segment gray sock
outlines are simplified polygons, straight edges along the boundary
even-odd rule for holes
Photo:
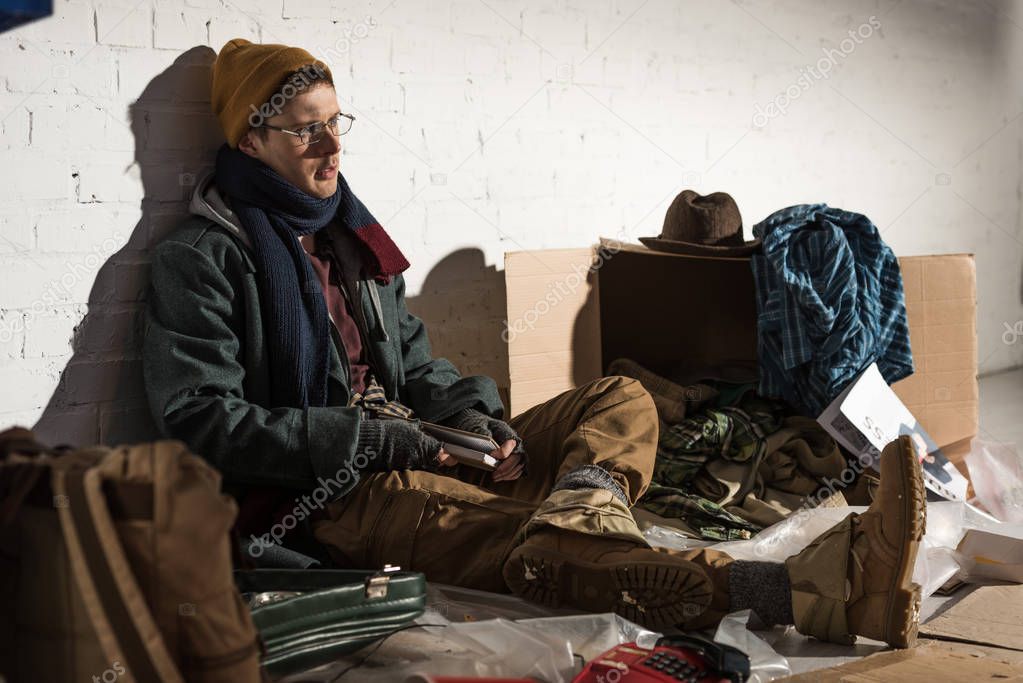
[[[741,561],[736,560],[730,565],[729,574],[730,612],[751,608],[766,625],[782,624],[786,625],[794,623],[790,582],[788,573],[784,563]]]
[[[608,471],[597,465],[585,464],[575,468],[561,477],[555,484],[552,491],[568,489],[595,488],[608,490],[618,498],[627,506],[631,506],[630,502],[622,489]]]

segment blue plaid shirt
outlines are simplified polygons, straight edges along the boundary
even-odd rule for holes
[[[820,204],[794,206],[775,212],[754,227],[752,233],[763,241],[763,252],[752,256],[758,312],[759,394],[785,399],[808,415],[816,417],[863,369],[876,360],[882,376],[890,384],[913,373],[913,368],[901,275],[895,255],[882,240],[874,224],[865,216]]]

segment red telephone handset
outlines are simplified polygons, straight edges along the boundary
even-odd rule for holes
[[[643,648],[634,643],[619,645],[587,663],[584,669],[573,679],[573,683],[741,683],[750,676],[750,663],[748,657],[737,649],[695,636],[672,636],[660,639],[654,648]]]

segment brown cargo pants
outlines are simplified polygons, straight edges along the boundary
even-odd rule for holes
[[[582,464],[599,464],[609,471],[634,505],[650,484],[657,447],[658,423],[654,401],[638,380],[623,376],[609,376],[562,393],[508,420],[510,425],[524,441],[528,466],[527,474],[513,481],[493,483],[488,472],[460,465],[443,472],[401,471],[375,473],[363,479],[346,497],[326,507],[330,518],[314,524],[314,534],[341,566],[378,567],[387,563],[423,573],[431,581],[496,592],[509,592],[502,577],[502,566],[518,541],[518,532],[550,492],[557,478]],[[728,565],[732,560],[726,555],[709,549],[674,553],[704,568],[715,587],[710,609],[690,626],[716,623],[728,610]]]

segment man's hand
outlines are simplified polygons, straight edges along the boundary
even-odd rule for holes
[[[458,461],[448,453],[442,447],[437,456],[437,461],[441,466],[448,467],[453,467],[458,465]]]
[[[442,421],[441,424],[476,433],[493,438],[500,446],[489,454],[501,462],[491,475],[494,482],[515,480],[526,473],[527,464],[526,453],[522,441],[508,423],[488,416],[472,408],[466,408]],[[448,464],[441,460],[442,464]]]
[[[517,442],[513,439],[508,439],[500,448],[490,452],[491,456],[501,461],[497,468],[491,475],[494,482],[515,480],[522,475],[525,463],[521,452],[513,452]],[[438,456],[438,461],[441,466],[450,467],[458,465],[458,461],[442,448]]]
[[[502,444],[500,448],[493,451],[491,456],[501,461],[497,468],[492,474],[492,479],[495,483],[503,481],[512,481],[518,478],[522,475],[524,467],[523,451],[514,452],[517,443],[515,439],[509,439]]]
[[[393,418],[386,419],[364,419],[360,424],[357,446],[357,452],[364,455],[368,460],[367,471],[384,471],[412,469],[435,470],[441,464],[449,464],[442,461],[441,454],[450,460],[450,455],[443,451],[442,443],[422,430],[415,421]]]

